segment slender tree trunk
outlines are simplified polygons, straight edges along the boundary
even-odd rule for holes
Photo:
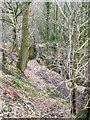
[[[58,7],[57,3],[55,4],[54,15],[55,13],[54,18],[54,22],[55,20],[54,27],[54,34],[53,38],[54,40],[58,40],[59,29],[58,20]]]
[[[50,15],[49,17],[50,13],[50,2],[46,2],[45,5],[46,3],[47,13],[47,19],[46,17],[47,25],[47,42],[49,39],[49,19]]]
[[[2,47],[4,48],[2,54],[2,69],[4,72],[4,66],[5,66],[7,61],[6,57],[6,53],[4,49],[5,49],[5,45],[4,34],[4,21],[2,20]],[[2,17],[3,19],[4,14],[2,10]]]
[[[47,51],[47,55],[48,57],[48,53],[49,47],[47,43],[49,40],[49,24],[50,12],[50,2],[45,2],[46,10],[46,45]]]
[[[76,71],[72,70],[72,76],[71,74],[72,78],[71,76],[72,81],[71,79],[72,85],[71,98],[72,105],[71,109],[71,113],[76,114],[76,91],[75,84],[75,80],[72,79],[75,78],[75,72]]]
[[[13,30],[13,47],[12,52],[15,48],[15,52],[16,50],[19,56],[19,48],[17,38],[17,36],[16,25]]]
[[[56,3],[55,10],[55,32],[56,40],[58,41],[59,28],[58,21],[58,5]]]
[[[58,6],[59,5],[55,4],[54,15],[55,13],[54,18],[55,21],[54,26],[54,35],[53,40],[55,41],[54,46],[54,57],[58,56],[57,55],[57,51],[58,53],[57,49],[57,45],[56,41],[58,41],[59,30],[58,19]]]
[[[67,63],[68,71],[69,79],[73,79],[75,77],[74,73],[75,75],[75,71],[71,69],[71,65],[72,61],[73,61],[71,57],[72,47],[72,31],[71,33],[72,29],[71,23],[70,21],[68,26],[69,30],[69,47],[68,60],[68,65]],[[76,114],[76,95],[75,82],[74,80],[70,81],[72,82],[72,86],[71,97],[70,95],[71,99],[70,97],[71,101],[71,113]],[[72,70],[72,75],[71,73]]]
[[[24,2],[23,5],[23,19],[22,23],[23,21],[22,25],[23,23],[22,28],[22,35],[21,48],[20,52],[19,59],[17,66],[23,73],[25,69],[26,68],[29,57],[29,50],[30,46],[29,39],[29,6],[28,2]]]

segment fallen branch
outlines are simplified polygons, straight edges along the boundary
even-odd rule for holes
[[[14,91],[9,89],[5,86],[1,86],[0,84],[0,88],[5,91],[5,93],[9,94],[10,96],[17,97],[18,99],[19,95],[17,94],[18,93]]]

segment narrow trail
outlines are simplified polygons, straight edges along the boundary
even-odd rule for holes
[[[37,88],[35,89],[42,90],[47,90],[45,89],[49,88],[53,89],[56,88],[56,90],[60,91],[59,96],[57,95],[55,95],[59,97],[62,96],[64,99],[64,97],[68,97],[69,93],[69,91],[66,87],[63,81],[60,80],[62,79],[61,76],[59,74],[51,70],[49,70],[44,64],[43,66],[39,64],[36,60],[32,60],[28,62],[27,67],[27,68],[24,72],[25,76],[30,77],[31,77],[33,81],[32,80],[32,84]],[[36,87],[35,85],[36,83]],[[61,95],[60,94],[61,92]]]

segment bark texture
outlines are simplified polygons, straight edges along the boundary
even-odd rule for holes
[[[29,39],[29,5],[26,1],[24,4],[23,2],[23,19],[22,23],[23,21],[22,25],[23,23],[22,28],[22,35],[21,48],[19,58],[18,64],[17,65],[19,69],[23,72],[25,70],[29,57],[29,50],[30,46]]]

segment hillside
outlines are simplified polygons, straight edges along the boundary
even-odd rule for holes
[[[4,72],[0,71],[1,76],[0,85],[0,102],[2,105],[1,109],[0,110],[0,116],[9,117],[71,117],[70,110],[69,112],[70,103],[69,99],[70,95],[69,96],[70,92],[68,84],[67,83],[67,87],[59,74],[53,71],[48,69],[45,65],[41,65],[35,60],[30,60],[28,63],[27,68],[24,72],[25,76],[17,71],[15,66],[8,66],[10,71],[9,70],[9,74],[5,74]],[[80,102],[80,99],[78,99],[79,101]],[[81,104],[80,103],[76,102],[79,104]],[[79,95],[81,94],[80,92]]]

